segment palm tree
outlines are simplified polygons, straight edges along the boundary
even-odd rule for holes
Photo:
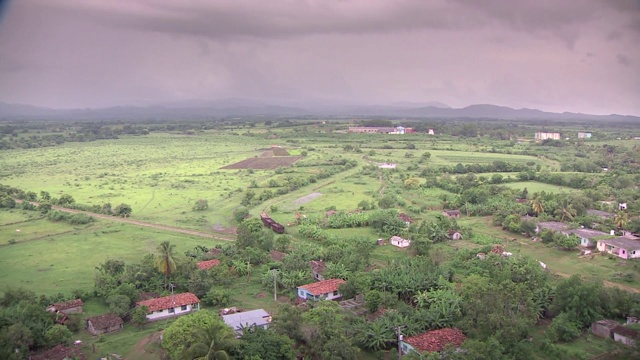
[[[165,277],[165,287],[167,286],[171,273],[176,270],[177,264],[176,258],[174,256],[173,251],[176,245],[171,245],[169,241],[163,241],[157,248],[158,253],[155,259],[155,265],[158,271],[162,272]]]
[[[558,205],[559,207],[555,210],[554,214],[561,217],[560,221],[564,221],[566,219],[572,220],[576,214],[577,212],[573,206],[567,198],[564,198]]]
[[[183,355],[183,359],[210,360],[226,360],[230,359],[228,352],[234,347],[236,342],[235,333],[227,326],[220,322],[215,322],[204,329],[199,327],[193,331],[194,342],[186,349]]]
[[[536,197],[530,201],[530,203],[534,212],[538,215],[543,212],[544,212],[544,206],[542,202],[539,198]]]
[[[614,222],[618,229],[623,229],[625,225],[629,222],[629,218],[627,213],[621,210],[618,210],[615,215]]]

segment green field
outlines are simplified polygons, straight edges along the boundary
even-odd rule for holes
[[[577,190],[568,187],[564,187],[550,184],[541,183],[533,181],[527,181],[525,182],[518,182],[508,183],[504,184],[504,185],[513,189],[522,190],[527,187],[529,194],[544,191],[548,193],[567,193],[576,192]]]
[[[199,244],[211,247],[218,243],[213,240],[179,234],[169,233],[153,229],[105,221],[100,221],[84,229],[65,231],[58,235],[56,226],[64,227],[64,223],[43,223],[42,232],[50,231],[51,235],[0,247],[0,282],[3,286],[0,291],[4,291],[7,287],[25,287],[47,295],[59,293],[69,293],[75,289],[90,290],[93,286],[95,268],[108,259],[119,259],[129,262],[138,262],[146,253],[155,253],[157,245],[161,242],[167,240],[176,245],[176,252],[181,254]]]

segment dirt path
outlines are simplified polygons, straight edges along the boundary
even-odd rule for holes
[[[235,241],[235,236],[209,233],[186,229],[140,221],[131,219],[108,215],[66,208],[54,205],[52,208],[53,209],[69,213],[80,213],[97,218],[117,222],[124,223],[167,231],[208,238],[227,241]],[[23,201],[17,200],[15,201],[19,203]],[[32,204],[37,205],[34,201]]]
[[[625,285],[605,280],[603,280],[603,282],[604,286],[609,287],[616,287],[623,290],[634,293],[640,293],[640,289]],[[551,271],[552,274],[558,275],[567,278],[571,276],[570,274],[563,273],[555,271]]]
[[[159,332],[153,333],[145,337],[138,342],[133,348],[124,358],[126,360],[130,359],[134,360],[145,359],[158,359],[163,358],[161,354],[154,352],[147,352],[147,346],[152,343],[156,342],[160,342],[160,337],[165,330]]]

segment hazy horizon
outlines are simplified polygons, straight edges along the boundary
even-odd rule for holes
[[[243,98],[292,106],[297,104],[384,105],[440,102],[454,108],[484,104],[558,112],[640,115],[640,4],[640,0],[601,1],[597,0],[538,1],[458,0],[449,1],[393,0],[372,2],[363,0],[326,2],[277,0],[266,2],[248,1],[167,0],[160,2],[141,0],[103,2],[99,0],[23,0],[4,3],[0,17],[0,101],[54,108],[98,108],[114,106],[143,106],[181,101]]]

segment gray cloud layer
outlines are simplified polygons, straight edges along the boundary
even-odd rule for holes
[[[595,0],[533,1],[470,0],[440,1],[408,0],[299,1],[293,0],[254,1],[244,0],[131,0],[127,1],[77,0],[19,0],[10,4],[0,25],[0,100],[58,107],[76,107],[150,103],[197,98],[245,97],[294,102],[339,102],[390,103],[398,101],[441,101],[456,107],[485,102],[516,107],[533,107],[554,111],[640,114],[640,7],[639,1]]]

